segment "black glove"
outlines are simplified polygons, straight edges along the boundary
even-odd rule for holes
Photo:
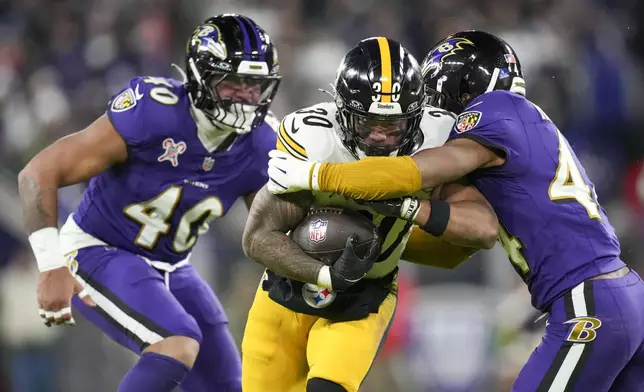
[[[408,197],[378,201],[359,201],[360,204],[370,208],[382,215],[398,218],[413,222],[416,217],[421,206],[420,200],[416,197],[412,197]]]
[[[362,257],[356,256],[354,248],[358,240],[357,236],[353,234],[347,239],[344,251],[340,256],[330,267],[330,272],[332,287],[334,291],[342,291],[361,280],[373,266],[380,254],[381,248],[381,243],[377,228],[373,230],[373,238],[366,254]]]

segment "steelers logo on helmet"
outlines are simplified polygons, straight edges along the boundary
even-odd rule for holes
[[[317,309],[325,308],[326,307],[333,303],[336,297],[336,293],[330,289],[319,287],[313,284],[307,283],[302,286],[302,296],[306,303],[310,306]]]

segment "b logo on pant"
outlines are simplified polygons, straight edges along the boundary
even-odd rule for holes
[[[601,320],[593,317],[578,317],[567,321],[563,324],[574,324],[567,338],[567,341],[577,343],[588,343],[594,341],[597,335],[597,331],[602,325]]]

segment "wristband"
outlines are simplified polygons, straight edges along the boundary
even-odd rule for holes
[[[68,266],[60,248],[58,229],[53,227],[46,227],[33,232],[28,238],[36,259],[39,271],[42,272]]]
[[[421,229],[430,234],[437,237],[441,236],[446,231],[450,216],[450,204],[445,201],[436,199],[430,202],[431,208],[429,217],[426,223],[420,227]]]
[[[317,282],[317,286],[326,288],[331,290],[333,289],[330,271],[330,267],[326,265],[320,269],[318,276]]]

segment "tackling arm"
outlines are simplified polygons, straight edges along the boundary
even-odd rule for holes
[[[446,229],[441,238],[451,243],[465,247],[480,249],[489,249],[493,247],[499,234],[499,226],[498,219],[493,209],[487,200],[475,187],[455,182],[449,184],[445,184],[441,189],[439,197],[450,204],[450,214]]]
[[[437,197],[433,202],[421,201],[413,197],[380,201],[365,202],[364,204],[383,214],[414,221],[419,227],[415,227],[408,242],[402,259],[419,264],[430,265],[443,268],[453,268],[466,260],[479,249],[488,249],[494,246],[499,232],[498,220],[492,208],[480,192],[474,187],[461,183],[449,183],[436,190]],[[441,220],[440,229],[435,233],[430,229],[436,225],[428,225],[431,215],[433,220]],[[447,208],[447,213],[436,215],[432,214],[432,208]]]
[[[264,265],[270,270],[295,280],[317,284],[320,271],[324,264],[308,255],[293,241],[285,233],[297,226],[311,206],[312,202],[312,194],[308,192],[302,192],[279,196],[271,194],[264,186],[257,194],[252,204],[243,235],[242,244],[246,256]]]
[[[464,138],[451,140],[441,147],[422,150],[412,157],[372,157],[349,163],[324,163],[318,168],[312,168],[311,173],[317,181],[316,190],[340,194],[353,199],[383,199],[407,196],[423,189],[431,189],[441,184],[457,180],[478,168],[494,167],[503,164],[504,159],[491,150],[475,141]]]

